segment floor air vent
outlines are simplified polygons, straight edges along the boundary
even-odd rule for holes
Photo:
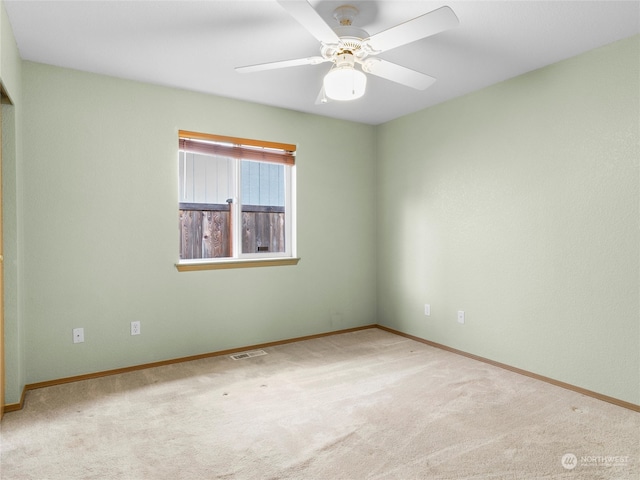
[[[231,359],[235,360],[239,360],[252,357],[265,355],[268,353],[263,350],[254,350],[252,351],[244,352],[231,355],[230,356]]]

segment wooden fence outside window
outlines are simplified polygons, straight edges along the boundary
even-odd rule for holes
[[[179,203],[180,259],[222,258],[231,256],[231,235],[230,204]],[[243,205],[241,214],[242,230],[242,253],[273,252],[285,252],[285,216],[284,207]]]

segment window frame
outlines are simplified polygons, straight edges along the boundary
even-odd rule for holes
[[[178,130],[178,159],[181,151],[187,152],[185,145],[191,140],[195,142],[190,144],[197,147],[205,145],[201,142],[214,142],[218,144],[223,153],[200,152],[205,155],[227,155],[234,160],[234,170],[233,181],[235,189],[233,200],[230,207],[230,220],[232,225],[231,256],[206,258],[186,259],[180,258],[175,265],[178,271],[198,271],[205,270],[270,266],[295,265],[299,262],[296,249],[296,183],[295,160],[296,145],[290,144],[218,135],[182,130]],[[285,199],[285,252],[262,252],[242,253],[242,233],[240,229],[242,221],[242,183],[241,168],[243,160],[272,163],[284,165]],[[178,198],[178,210],[180,210],[180,198]]]

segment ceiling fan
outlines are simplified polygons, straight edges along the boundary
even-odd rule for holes
[[[296,59],[239,67],[235,71],[246,73],[304,65],[315,65],[327,62],[333,62],[331,69],[324,78],[323,86],[315,103],[326,103],[329,99],[343,101],[356,99],[363,95],[366,87],[366,73],[381,77],[394,82],[420,90],[424,90],[436,81],[434,77],[376,57],[379,54],[457,26],[459,22],[454,12],[447,5],[371,36],[364,30],[353,25],[353,21],[359,12],[356,7],[349,5],[340,6],[334,10],[334,17],[339,25],[333,28],[329,26],[310,4],[305,0],[277,0],[279,4],[320,42],[320,55]],[[362,71],[355,69],[356,63],[361,66]]]

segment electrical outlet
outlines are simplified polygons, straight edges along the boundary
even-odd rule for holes
[[[465,312],[463,311],[458,311],[457,314],[457,319],[458,323],[463,324],[465,323]]]
[[[141,325],[140,321],[132,321],[130,327],[130,331],[131,335],[140,335],[141,333]]]
[[[73,343],[80,343],[84,342],[84,329],[82,328],[74,328],[73,331]]]
[[[430,316],[430,304],[425,304],[424,307],[424,312],[425,316]]]

